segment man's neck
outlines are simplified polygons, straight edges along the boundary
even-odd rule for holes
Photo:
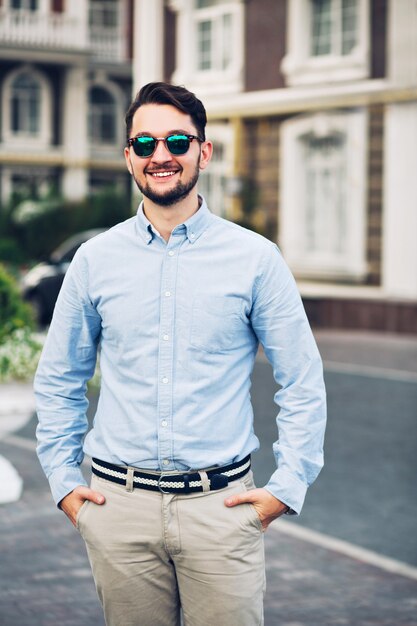
[[[188,196],[176,204],[169,206],[162,206],[155,203],[144,197],[144,202],[143,207],[145,215],[149,221],[166,241],[168,241],[172,231],[178,225],[183,223],[193,215],[199,208],[200,204],[197,192]]]

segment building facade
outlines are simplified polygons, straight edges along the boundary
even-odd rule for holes
[[[42,197],[53,189],[72,199],[83,198],[89,193],[110,184],[129,189],[129,179],[122,155],[125,140],[122,121],[132,91],[132,38],[133,0],[0,0],[0,200],[4,206],[14,194]]]
[[[311,321],[316,325],[417,333],[417,26],[416,0],[0,0],[0,204],[5,205],[14,193],[41,197],[53,189],[74,200],[110,184],[124,190],[131,188],[122,153],[125,141],[123,117],[133,91],[150,80],[165,80],[185,85],[203,99],[209,115],[208,133],[215,145],[214,159],[200,183],[212,211],[254,229],[278,243],[296,278]]]
[[[278,243],[297,280],[312,324],[324,326],[417,333],[417,6],[414,0],[156,0],[135,2],[134,34],[134,85],[161,79],[185,85],[205,101],[209,117],[209,135],[215,143],[214,161],[200,182],[212,210],[261,232]]]

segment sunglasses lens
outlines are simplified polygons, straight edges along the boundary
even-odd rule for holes
[[[172,135],[167,137],[166,141],[169,151],[174,155],[182,155],[186,153],[189,148],[190,144],[190,140],[186,135],[182,135],[178,134],[179,135]]]
[[[136,137],[133,143],[133,148],[137,156],[142,157],[148,157],[152,154],[155,149],[156,140],[152,137],[146,136],[142,136],[140,137]]]

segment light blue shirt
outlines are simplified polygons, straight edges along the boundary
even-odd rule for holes
[[[82,245],[74,258],[63,283],[35,379],[38,416],[38,455],[57,503],[78,485],[86,484],[79,467],[85,454],[116,464],[165,471],[199,469],[236,462],[260,447],[253,429],[253,413],[250,396],[251,374],[260,341],[271,364],[276,382],[281,386],[274,398],[280,409],[277,419],[279,439],[272,445],[278,467],[265,487],[299,514],[308,488],[322,467],[322,451],[326,412],[322,364],[293,278],[276,245],[261,236],[211,214],[204,201],[198,211],[184,223],[174,229],[167,243],[147,220],[140,205],[137,215]],[[87,434],[86,385],[93,374],[100,344],[101,390],[93,427]]]

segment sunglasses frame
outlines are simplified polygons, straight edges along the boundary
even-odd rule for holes
[[[128,139],[127,144],[129,147],[133,147],[135,154],[140,158],[150,158],[155,152],[160,141],[163,141],[166,148],[173,156],[182,156],[188,152],[191,143],[194,139],[202,143],[205,141],[197,136],[189,134],[183,133],[173,133],[164,137],[154,137],[151,135],[141,135],[133,137]],[[149,155],[144,156],[138,155],[134,147],[135,140],[142,137],[149,137],[155,141],[155,146],[153,150]],[[169,137],[176,137],[176,136],[188,138],[189,142],[188,146],[185,152],[178,154],[173,153],[170,149],[168,141]]]

